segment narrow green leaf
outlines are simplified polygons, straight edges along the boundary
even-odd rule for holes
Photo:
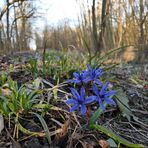
[[[119,108],[123,115],[124,116],[130,121],[131,116],[133,116],[133,114],[130,109],[129,104],[128,105],[129,101],[127,95],[124,93],[122,89],[118,89],[120,90],[117,90],[117,95],[116,93],[115,98],[117,102],[117,104]]]
[[[51,144],[51,135],[49,131],[48,127],[43,117],[40,115],[36,113],[32,113],[35,114],[37,116],[41,123],[44,129],[47,139],[49,144]]]
[[[134,144],[121,137],[120,136],[115,134],[114,132],[107,128],[103,126],[95,124],[91,125],[90,126],[91,129],[96,129],[100,131],[113,139],[118,142],[126,146],[126,147],[137,148],[143,148],[145,147],[141,144]]]
[[[95,124],[95,123],[102,114],[104,111],[99,107],[93,114],[93,115],[90,120],[90,124]],[[104,101],[104,105],[106,108],[108,104],[105,102]]]
[[[37,133],[36,132],[32,132],[25,128],[19,123],[17,123],[18,129],[22,132],[28,135],[37,135]]]
[[[47,104],[36,104],[32,106],[32,108],[45,109],[46,107],[46,109],[51,107]]]

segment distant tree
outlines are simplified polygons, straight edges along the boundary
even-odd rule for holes
[[[33,3],[33,1],[27,0],[6,0],[6,2],[4,6],[0,12],[0,21],[4,23],[5,24],[5,21],[3,21],[4,16],[6,19],[6,24],[7,25],[2,25],[7,27],[3,29],[4,31],[2,32],[1,30],[1,39],[5,46],[3,47],[6,48],[8,50],[12,49],[19,50],[27,50],[29,46],[29,41],[32,35],[31,30],[31,19],[33,18],[35,10],[32,3]],[[12,14],[13,12],[13,16]],[[10,16],[11,14],[11,18]],[[7,37],[4,37],[5,36]]]

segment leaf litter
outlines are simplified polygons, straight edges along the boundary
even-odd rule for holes
[[[142,74],[137,76],[136,78],[131,75],[128,71],[116,68],[116,72],[113,73],[117,80],[115,83],[121,87],[123,91],[119,91],[120,94],[117,95],[119,108],[112,110],[108,107],[109,113],[108,111],[103,114],[97,122],[113,131],[118,135],[123,137],[129,141],[133,143],[138,143],[148,146],[148,88],[147,90],[148,81],[146,76]],[[86,120],[80,116],[74,113],[69,113],[68,107],[64,102],[59,100],[65,99],[68,94],[67,91],[67,86],[62,84],[57,85],[51,81],[48,80],[52,78],[47,79],[43,79],[38,77],[34,82],[35,87],[40,87],[40,83],[42,83],[42,89],[45,90],[44,97],[48,99],[48,102],[51,102],[54,95],[58,95],[56,97],[57,101],[51,103],[54,105],[47,112],[44,119],[45,120],[51,136],[51,143],[50,147],[73,148],[71,147],[86,148],[94,148],[99,147],[106,148],[110,147],[110,141],[115,147],[119,144],[106,135],[101,132],[92,130],[89,129],[86,124]],[[33,147],[39,148],[42,147],[47,148],[49,147],[48,142],[45,135],[45,130],[41,128],[41,124],[37,117],[30,115],[23,120],[23,125],[27,128],[29,123],[36,122],[30,126],[30,131],[41,133],[35,136],[33,135],[27,135],[19,132],[18,139],[13,139],[13,123],[10,123],[7,118],[5,122],[5,126],[2,125],[4,124],[3,117],[0,121],[2,123],[0,127],[1,134],[0,135],[0,147],[20,147],[24,148]],[[14,63],[13,59],[5,57],[1,59],[1,63],[0,67],[1,71],[10,68],[10,64],[14,64],[15,73],[9,69],[9,73],[11,73],[11,77],[17,81],[21,84],[28,83],[33,80],[33,76],[32,76],[23,69],[23,65],[24,66],[28,57],[19,63],[19,62]],[[3,90],[4,94],[9,92],[7,90]],[[29,54],[24,56],[31,56]],[[121,96],[123,97],[118,97],[118,95]],[[56,92],[54,91],[56,88]],[[11,125],[9,128],[9,124]]]

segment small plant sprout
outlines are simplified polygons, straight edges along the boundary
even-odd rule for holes
[[[82,116],[83,114],[84,116],[87,112],[87,116],[89,117],[91,110],[91,105],[96,103],[98,102],[100,108],[104,111],[106,110],[104,104],[104,102],[110,105],[116,105],[112,98],[116,93],[116,91],[114,90],[110,90],[109,87],[109,82],[103,82],[100,80],[101,76],[105,73],[103,69],[102,68],[94,69],[89,65],[88,66],[88,70],[81,71],[79,74],[79,72],[72,74],[74,75],[74,79],[70,81],[76,85],[76,88],[70,88],[72,95],[72,97],[65,102],[70,105],[71,105],[70,112],[72,112],[77,110],[80,108]],[[76,84],[78,84],[78,88],[77,86]],[[80,92],[79,94],[79,90],[80,88]]]

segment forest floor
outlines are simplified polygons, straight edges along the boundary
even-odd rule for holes
[[[56,101],[50,100],[56,108],[49,110],[44,117],[45,120],[51,135],[51,144],[49,147],[48,141],[46,137],[43,129],[38,119],[34,116],[30,114],[26,116],[21,115],[22,119],[19,120],[23,126],[30,131],[41,133],[35,136],[24,133],[20,131],[16,131],[15,127],[15,123],[8,118],[4,118],[4,128],[0,134],[0,148],[46,148],[50,147],[57,148],[95,148],[99,147],[106,148],[110,147],[107,141],[109,139],[111,140],[113,145],[112,147],[117,147],[115,140],[115,144],[113,138],[107,135],[100,131],[94,130],[90,130],[87,126],[87,119],[83,117],[76,113],[70,113],[68,106],[64,102],[60,101]],[[148,148],[148,74],[145,69],[141,64],[135,66],[134,64],[126,64],[126,66],[119,66],[111,71],[111,75],[114,77],[116,86],[120,87],[126,95],[121,97],[127,97],[129,102],[128,103],[127,110],[123,114],[120,109],[117,107],[112,108],[110,106],[104,114],[99,118],[97,122],[101,125],[103,125],[118,135],[122,137],[132,143],[141,144],[145,145],[143,146]],[[28,53],[18,53],[18,54],[3,56],[0,57],[0,76],[2,71],[7,72],[9,76],[19,84],[19,86],[25,84],[29,85],[34,79],[33,75],[23,67],[27,63],[29,57],[35,55]],[[42,83],[44,88],[52,88],[56,83],[52,77],[48,77],[42,78],[41,76],[35,78],[43,82]],[[64,99],[68,94],[67,87],[66,83],[60,86],[60,91],[55,97]],[[43,97],[47,99],[50,94],[44,92]],[[121,144],[119,147],[128,147]],[[66,81],[64,77],[61,81]]]

